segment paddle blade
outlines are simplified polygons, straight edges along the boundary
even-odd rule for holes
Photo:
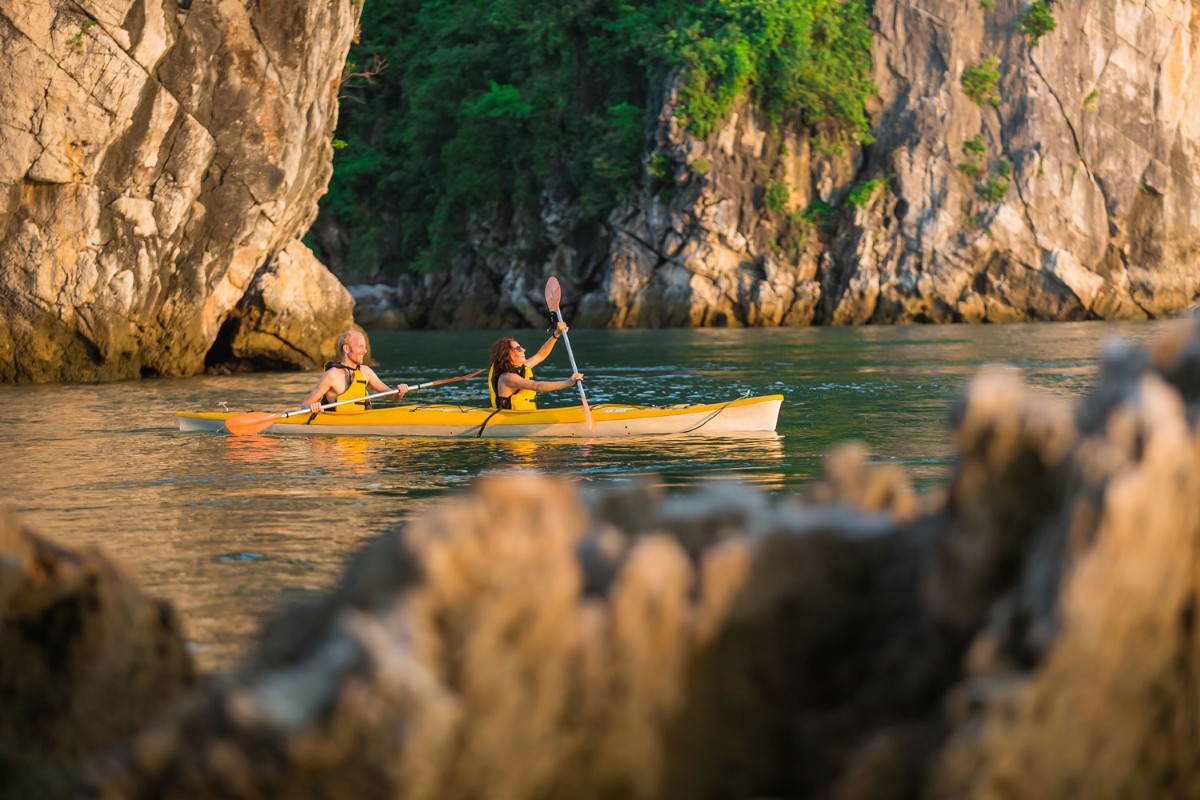
[[[583,391],[582,386],[580,386],[581,399],[586,423],[591,433],[595,436],[596,429],[585,394]]]
[[[233,414],[225,420],[225,428],[232,435],[237,436],[258,434],[282,417],[281,413],[259,412],[243,412]]]
[[[561,288],[556,277],[552,276],[548,280],[545,287],[545,297],[547,305],[550,311],[557,313],[560,309]]]

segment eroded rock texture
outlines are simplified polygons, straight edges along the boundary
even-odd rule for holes
[[[915,612],[914,572],[896,528],[885,516],[853,511],[787,509],[738,489],[675,502],[644,491],[608,497],[593,516],[572,487],[541,476],[486,480],[472,496],[449,504],[363,554],[339,591],[314,607],[293,609],[268,628],[259,657],[203,703],[137,739],[123,763],[109,766],[100,783],[103,797],[161,796],[570,797],[702,796],[725,790],[737,796],[771,785],[822,784],[856,733],[904,713],[913,687],[885,688],[875,651],[921,626]],[[940,653],[932,649],[902,669],[906,675],[933,670]]]
[[[1195,425],[1200,403],[1200,332],[1194,323],[1147,353],[1113,353],[1096,393],[1075,410],[1075,441],[1060,462],[1064,428],[1024,448],[1045,476],[1041,497],[1021,512],[1024,524],[1008,533],[1015,549],[996,565],[1010,576],[987,612],[986,624],[976,634],[964,662],[965,679],[948,694],[946,706],[951,734],[927,791],[930,797],[1192,797],[1200,790],[1200,741],[1195,694],[1200,672],[1194,620],[1200,593],[1200,442]],[[976,545],[943,562],[946,574],[964,565],[977,570],[983,551]],[[979,454],[997,450],[994,437],[978,439]]]
[[[168,604],[145,596],[130,577],[97,551],[73,552],[58,547],[21,528],[11,513],[0,514],[0,712],[0,798],[32,798],[68,796],[79,765],[123,741],[182,694],[193,683],[193,672],[176,616]]]
[[[619,327],[784,325],[1169,317],[1193,306],[1200,291],[1200,8],[1190,1],[1066,0],[1049,4],[1057,27],[1034,43],[1019,26],[1028,3],[1000,0],[991,5],[955,0],[881,0],[874,4],[874,80],[880,91],[871,111],[875,143],[835,154],[802,131],[770,130],[754,107],[742,104],[707,141],[695,141],[673,119],[674,87],[666,86],[662,113],[648,137],[647,152],[667,156],[675,173],[667,180],[646,178],[642,190],[599,225],[582,225],[577,208],[548,192],[542,210],[543,239],[534,241],[480,213],[473,240],[449,273],[406,277],[385,303],[365,305],[361,321],[398,327],[541,325],[541,288],[551,272],[563,280],[567,317],[580,325]],[[977,103],[964,93],[963,76],[994,58],[997,86]],[[831,219],[794,220],[816,200],[842,209]],[[789,187],[786,209],[770,209],[764,193],[770,183]],[[870,180],[888,184],[872,193],[865,190]],[[859,206],[847,201],[856,186]]]
[[[883,102],[867,169],[894,174],[893,191],[862,211],[837,246],[826,300],[831,322],[1126,318],[1171,316],[1193,305],[1200,290],[1196,275],[1200,252],[1200,12],[1193,2],[1057,2],[1049,5],[1058,26],[1034,44],[1018,24],[1028,4],[999,1],[992,10],[947,0],[887,1],[874,6],[880,27],[876,43],[875,76]],[[991,58],[1000,76],[994,91],[979,105],[963,94],[963,76]],[[995,203],[980,188],[989,182],[1011,185]],[[985,149],[973,157],[963,145],[977,136]],[[961,171],[972,159],[983,170],[979,179]]]
[[[361,6],[351,2],[320,3],[147,0],[0,0],[0,43],[7,60],[0,78],[0,291],[0,375],[2,381],[103,380],[142,375],[189,375],[214,363],[315,367],[331,352],[333,338],[351,323],[352,299],[297,240],[309,227],[331,172],[329,140],[336,121],[338,81]]]

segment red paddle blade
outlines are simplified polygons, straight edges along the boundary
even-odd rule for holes
[[[225,429],[234,436],[251,435],[258,433],[264,430],[281,417],[280,413],[260,412],[243,412],[233,414],[225,420]]]
[[[550,311],[557,313],[560,309],[561,288],[556,277],[552,276],[548,280],[545,287],[545,297],[547,305]]]

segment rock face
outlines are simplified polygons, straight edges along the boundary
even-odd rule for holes
[[[874,7],[879,20],[875,75],[883,102],[868,171],[895,173],[894,195],[879,198],[839,241],[829,306],[832,322],[1170,317],[1194,304],[1200,290],[1200,10],[1194,3],[1064,2],[1051,4],[1057,27],[1034,43],[1019,30],[1024,3],[998,2],[993,10],[940,0],[905,3],[889,0]],[[963,78],[994,57],[999,75],[995,90],[978,105],[963,93]],[[1011,185],[995,203],[979,188],[990,180],[996,190]],[[962,169],[972,161],[984,172],[977,180]],[[984,147],[974,158],[964,144],[973,139]]]
[[[547,191],[537,241],[477,210],[470,241],[447,272],[407,276],[360,313],[359,323],[392,327],[508,327],[543,324],[542,285],[551,272],[563,281],[565,314],[574,324],[593,326],[727,326],[1168,317],[1196,303],[1200,254],[1200,10],[1186,0],[1136,4],[1123,0],[1054,2],[1055,28],[1035,42],[1020,29],[1025,3],[999,0],[990,8],[944,0],[881,0],[875,4],[875,142],[863,149],[830,150],[826,132],[770,131],[755,108],[743,103],[707,141],[691,138],[673,119],[675,83],[669,81],[646,149],[671,165],[669,176],[650,179],[602,224],[588,223],[562,192]],[[188,375],[210,368],[316,367],[330,354],[334,337],[352,324],[353,300],[300,245],[328,179],[340,73],[361,6],[354,2],[91,0],[87,2],[0,0],[0,38],[9,66],[0,79],[0,321],[0,381],[103,380],[142,375]],[[964,91],[964,76],[995,63],[996,84],[973,100]],[[804,215],[816,200],[837,212]]]
[[[156,0],[87,0],[83,2],[0,0],[0,42],[7,59],[0,81],[0,128],[5,131],[0,154],[0,381],[103,380],[142,375],[191,375],[219,361],[220,354],[262,354],[262,362],[312,367],[325,359],[337,334],[351,323],[352,301],[295,239],[308,229],[331,172],[330,136],[336,122],[338,81],[361,6],[353,2],[317,3]]]
[[[124,740],[183,693],[193,682],[192,665],[174,612],[167,603],[146,597],[126,574],[97,551],[75,552],[62,549],[22,529],[10,513],[0,515],[0,680],[0,798],[68,796],[78,766]]]
[[[99,773],[93,788],[100,797],[572,797],[749,796],[771,778],[789,784],[789,769],[815,783],[829,775],[821,740],[836,736],[843,748],[847,723],[856,730],[900,712],[898,707],[876,708],[853,722],[841,705],[870,706],[875,695],[873,650],[914,623],[914,574],[903,555],[903,542],[887,517],[851,512],[790,512],[736,489],[673,503],[644,489],[606,497],[593,515],[570,486],[536,475],[485,481],[471,497],[449,504],[362,555],[338,592],[309,607],[296,607],[270,624],[257,657],[229,682],[137,739],[127,753]],[[763,745],[778,733],[788,737],[780,752]],[[791,728],[806,713],[813,715],[807,731]],[[732,719],[738,719],[739,736],[728,735]]]
[[[781,325],[1169,317],[1194,305],[1200,292],[1200,10],[1188,0],[1144,4],[1118,0],[1052,2],[1056,28],[1035,41],[1022,32],[1023,1],[999,0],[990,8],[954,0],[881,0],[875,3],[874,79],[880,93],[871,114],[876,141],[862,150],[834,154],[804,133],[768,130],[755,108],[742,104],[708,140],[696,141],[674,123],[672,85],[646,150],[667,156],[675,172],[668,180],[646,179],[641,191],[599,226],[581,225],[571,204],[547,195],[543,210],[544,241],[491,241],[484,219],[459,263],[447,274],[405,277],[382,311],[358,320],[400,327],[541,324],[540,289],[551,272],[562,280],[568,320],[591,326]],[[995,85],[973,99],[965,93],[963,78],[988,67],[994,57]],[[797,218],[815,200],[841,209],[829,217]],[[786,203],[767,203],[765,189],[770,183],[788,187]]]

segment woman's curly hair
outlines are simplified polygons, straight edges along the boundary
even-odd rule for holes
[[[493,344],[491,351],[491,364],[494,378],[498,378],[501,374],[508,372],[520,374],[514,360],[514,355],[513,345],[516,340],[512,337],[502,337]]]

